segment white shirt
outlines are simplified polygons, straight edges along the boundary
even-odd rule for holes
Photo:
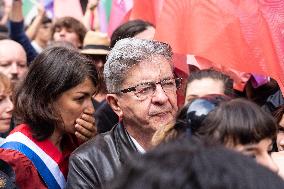
[[[37,53],[41,53],[43,50],[43,48],[39,46],[36,42],[37,41],[32,41],[31,44],[36,51]]]
[[[131,136],[129,135],[134,144],[138,151],[139,152],[143,154],[146,153],[145,149]]]

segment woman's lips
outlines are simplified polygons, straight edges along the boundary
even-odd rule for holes
[[[11,121],[11,117],[7,118],[1,118],[0,121],[8,122],[9,121],[10,122]]]

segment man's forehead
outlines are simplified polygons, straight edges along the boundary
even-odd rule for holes
[[[1,41],[0,42],[0,60],[12,59],[20,59],[20,61],[22,61],[26,62],[26,53],[22,46],[19,44],[10,40]]]
[[[24,53],[26,56],[24,48],[18,43],[12,40],[0,40],[0,52],[4,52],[11,51],[15,52],[15,51],[19,52],[19,51]]]
[[[140,67],[144,69],[144,67],[152,66],[153,67],[168,68],[166,69],[170,68],[172,70],[173,65],[172,61],[167,60],[166,58],[160,55],[155,55],[151,56],[146,59],[141,61],[137,64],[134,66]]]
[[[6,45],[12,46],[16,46],[20,45],[20,44],[12,40],[8,39],[3,39],[5,40],[0,40],[0,44],[1,46]]]
[[[174,76],[173,71],[169,61],[165,59],[161,61],[157,60],[146,60],[141,62],[130,68],[125,77],[125,83],[133,84],[134,83],[146,81],[157,81],[166,78],[170,78]]]

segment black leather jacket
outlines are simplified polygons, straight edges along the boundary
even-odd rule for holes
[[[134,153],[137,153],[137,150],[135,146],[121,123],[118,123],[111,131],[98,135],[94,138],[82,145],[72,153],[69,162],[69,171],[67,180],[67,184],[66,188],[70,189],[87,188],[101,188],[117,174],[121,167],[126,163],[128,158]]]

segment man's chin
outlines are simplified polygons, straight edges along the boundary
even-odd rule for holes
[[[175,120],[175,118],[171,115],[167,114],[167,115],[160,116],[156,116],[154,119],[154,121],[155,125],[161,127],[159,126],[164,126],[169,124],[173,124]]]
[[[14,85],[18,83],[19,79],[11,79],[11,83]]]

